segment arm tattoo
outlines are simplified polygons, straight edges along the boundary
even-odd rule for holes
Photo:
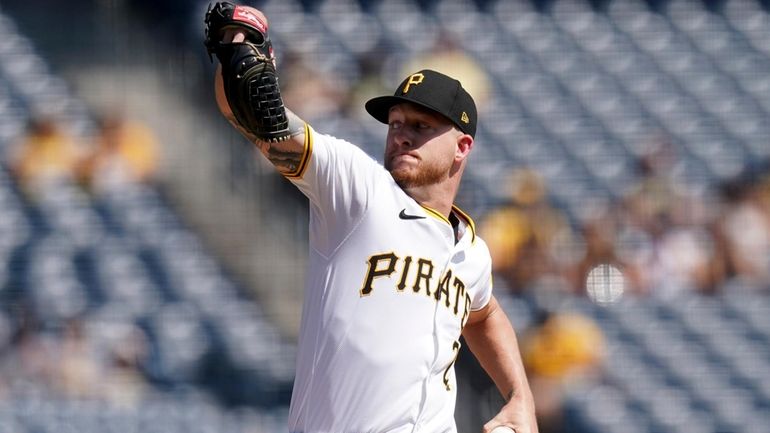
[[[282,142],[272,143],[261,142],[261,149],[271,163],[281,172],[292,172],[296,170],[300,163],[302,157],[303,151],[302,149],[293,149],[294,146],[289,146],[289,148],[282,148]]]
[[[257,141],[257,145],[270,162],[282,173],[292,173],[298,168],[305,150],[303,146],[298,144],[295,138],[303,133],[305,123],[300,118],[290,111],[287,111],[291,138],[285,141],[273,143],[261,141]]]
[[[304,133],[304,128],[305,122],[292,112],[287,110],[287,113],[289,122],[290,138],[284,141],[274,143],[263,141],[247,130],[232,116],[226,117],[234,127],[258,147],[263,154],[277,169],[280,173],[291,173],[297,170],[301,161],[304,151],[303,143],[298,143],[294,138]]]

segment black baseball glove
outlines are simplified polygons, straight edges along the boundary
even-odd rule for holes
[[[242,128],[264,141],[275,142],[286,140],[290,137],[287,115],[280,92],[271,42],[267,33],[267,24],[257,14],[255,9],[247,6],[240,6],[227,2],[219,2],[209,7],[205,17],[205,45],[210,57],[214,53],[222,65],[222,74],[225,96],[236,119]],[[247,35],[244,42],[223,42],[222,39],[227,29],[241,30]]]

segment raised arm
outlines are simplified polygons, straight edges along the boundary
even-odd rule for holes
[[[206,46],[210,55],[215,54],[220,63],[215,72],[215,95],[218,108],[227,120],[243,135],[256,145],[267,159],[284,175],[299,173],[306,148],[306,123],[284,106],[280,91],[271,42],[267,34],[268,20],[262,12],[252,7],[235,5],[227,2],[220,2],[211,7],[206,15]]]
[[[254,143],[261,152],[276,168],[280,172],[284,174],[296,172],[301,161],[305,147],[305,122],[287,108],[286,113],[288,121],[289,138],[285,140],[276,142],[265,141],[246,129],[238,122],[229,105],[225,96],[221,70],[221,66],[218,66],[215,77],[215,92],[217,105],[220,111],[230,124],[250,141]]]
[[[516,433],[538,433],[538,428],[536,422],[534,402],[523,365],[515,333],[510,322],[494,296],[493,295],[486,307],[471,313],[468,321],[463,330],[463,335],[470,349],[506,400],[506,404],[494,418],[484,425],[483,432],[488,433],[498,426],[503,425],[514,429]]]

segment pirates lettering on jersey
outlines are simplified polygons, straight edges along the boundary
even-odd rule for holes
[[[469,317],[472,301],[463,281],[453,274],[452,269],[447,269],[445,273],[435,280],[435,288],[431,290],[434,273],[434,266],[431,260],[424,258],[415,258],[408,255],[402,258],[392,252],[371,255],[367,261],[367,271],[360,292],[361,297],[369,296],[374,289],[373,285],[376,279],[385,278],[397,282],[394,286],[398,293],[404,293],[411,273],[413,276],[412,293],[417,294],[422,293],[443,305],[456,316],[460,315],[460,327],[462,328]],[[391,279],[392,275],[397,272],[398,267],[397,278]],[[397,266],[401,262],[403,266]]]
[[[372,290],[372,284],[375,278],[386,276],[390,276],[395,271],[395,267],[398,257],[392,252],[389,253],[374,255],[368,259],[368,269],[366,279],[362,288],[360,291],[361,296],[368,296]]]
[[[413,288],[414,293],[419,293],[424,286],[426,295],[429,296],[431,295],[430,286],[430,281],[432,277],[433,271],[433,265],[432,261],[424,258],[419,258],[417,262],[417,274]]]

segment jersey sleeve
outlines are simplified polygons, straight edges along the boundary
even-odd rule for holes
[[[358,147],[346,141],[318,133],[306,124],[305,137],[305,147],[300,164],[295,172],[285,176],[310,200],[310,242],[312,247],[324,254],[329,254],[344,241],[368,209],[378,183],[384,181],[389,175],[379,163]]]
[[[492,297],[493,289],[493,282],[491,258],[485,243],[479,239],[476,240],[480,245],[476,246],[481,250],[480,253],[484,261],[483,270],[477,283],[476,288],[471,301],[471,311],[476,311],[481,309],[487,305]]]

